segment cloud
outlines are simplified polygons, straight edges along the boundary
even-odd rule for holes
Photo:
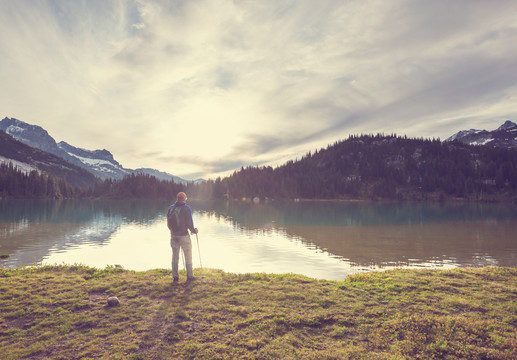
[[[195,171],[187,173],[188,177],[191,179],[196,179],[204,175],[207,171],[214,174],[225,173],[239,169],[244,166],[253,166],[262,165],[259,163],[249,163],[247,158],[241,157],[242,158],[234,157],[223,157],[219,159],[208,161],[198,156],[162,156],[161,160],[165,162],[170,162],[184,166],[193,164],[203,169],[203,172]]]
[[[412,1],[406,0],[388,1],[272,1],[222,0],[46,1],[0,2],[0,97],[5,114],[42,126],[56,138],[84,148],[107,148],[126,167],[152,167],[179,175],[194,174],[206,177],[219,175],[249,164],[273,164],[358,133],[394,132],[411,136],[445,137],[463,128],[496,128],[500,119],[516,117],[517,49],[509,45],[517,42],[517,3],[511,0]]]

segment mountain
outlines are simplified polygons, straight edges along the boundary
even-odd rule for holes
[[[15,139],[10,135],[0,131],[0,161],[5,163],[10,162],[18,168],[27,172],[34,170],[46,173],[56,178],[64,178],[69,184],[77,186],[86,187],[94,184],[96,180],[94,175],[80,167],[70,163],[59,157],[50,153],[27,145]]]
[[[179,177],[174,176],[168,173],[159,171],[154,169],[144,168],[134,170],[125,168],[115,160],[112,154],[107,150],[88,150],[75,147],[63,141],[57,143],[42,127],[29,124],[17,119],[7,117],[0,121],[0,130],[10,135],[17,140],[29,146],[42,150],[59,157],[90,172],[90,173],[103,180],[111,178],[117,180],[121,179],[130,174],[148,174],[162,180],[173,180],[177,183],[186,184],[188,181]]]
[[[446,139],[445,142],[457,141],[471,145],[488,145],[496,147],[517,147],[517,124],[509,120],[493,131],[471,129],[469,130],[462,130]]]
[[[64,142],[57,143],[42,127],[26,123],[17,119],[5,117],[0,123],[0,130],[12,136],[17,140],[30,146],[47,152],[57,156],[73,164],[83,168],[101,179],[105,179],[109,178],[120,179],[132,172],[123,168],[119,163],[114,160],[112,155],[106,150],[102,150],[90,151],[74,147]]]

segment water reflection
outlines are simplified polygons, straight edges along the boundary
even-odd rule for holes
[[[235,202],[217,202],[199,203],[193,202],[192,206],[197,227],[201,230],[199,238],[203,266],[234,272],[292,272],[320,278],[339,279],[356,272],[395,267],[441,267],[498,265],[517,266],[517,241],[513,231],[517,224],[517,207],[492,204],[409,204],[322,202],[274,202],[263,204]],[[47,263],[79,263],[100,267],[117,264],[129,269],[140,270],[155,268],[170,268],[170,249],[165,219],[166,202],[140,201],[20,201],[0,201],[0,254],[10,254],[10,259],[0,259],[0,266],[7,267]],[[201,267],[200,259],[195,255],[194,266]],[[193,254],[198,254],[196,240]]]
[[[218,203],[199,205],[206,213],[231,222],[235,227],[245,231],[263,232],[272,229],[282,230],[286,237],[302,243],[308,248],[320,251],[338,259],[349,268],[349,272],[396,267],[429,267],[484,266],[490,265],[517,266],[517,237],[513,234],[517,221],[517,207],[504,204],[425,204],[421,203],[413,204],[345,202],[272,202],[264,204],[242,203]]]
[[[481,220],[485,221],[505,219],[517,220],[517,207],[504,204],[478,204],[402,203],[336,202],[328,201],[300,202],[275,202],[261,204],[238,202],[222,202],[200,203],[196,204],[199,210],[230,219],[239,225],[251,228],[262,228],[271,224],[282,225],[329,226],[365,226],[395,224],[423,224],[421,223],[452,221],[463,222]]]
[[[7,267],[14,267],[41,263],[53,253],[65,253],[84,244],[107,245],[124,224],[135,224],[143,227],[147,226],[162,215],[164,204],[148,201],[107,201],[73,200],[5,200],[0,202],[0,254],[9,254],[9,258],[0,260],[0,266]],[[76,263],[88,263],[89,259],[86,257]]]
[[[425,223],[413,225],[382,225],[363,227],[359,226],[341,227],[332,226],[320,227],[290,226],[285,229],[288,234],[304,240],[336,256],[346,259],[354,265],[363,267],[410,266],[418,266],[422,263],[429,264],[447,263],[459,266],[485,266],[490,265],[513,266],[517,265],[516,253],[516,243],[508,243],[512,236],[512,227],[516,222],[503,221],[496,224],[489,222],[469,222],[468,226],[464,223],[453,221],[438,223]]]

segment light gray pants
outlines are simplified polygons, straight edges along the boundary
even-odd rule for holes
[[[184,255],[187,274],[187,278],[193,277],[192,245],[190,235],[184,236],[171,236],[172,258],[172,274],[173,278],[179,278],[178,270],[180,251],[182,248]]]

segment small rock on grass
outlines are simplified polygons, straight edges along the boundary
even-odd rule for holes
[[[120,302],[119,300],[116,296],[112,296],[107,299],[107,302],[110,307],[117,306],[121,303]]]

